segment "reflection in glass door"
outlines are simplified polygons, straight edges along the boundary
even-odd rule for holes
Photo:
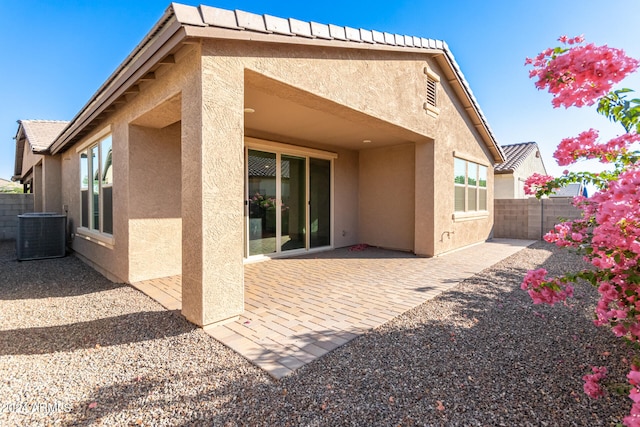
[[[261,151],[249,149],[247,153],[247,189],[248,193],[247,206],[247,256],[263,255],[315,248],[331,245],[331,160]]]
[[[281,251],[306,248],[306,242],[306,158],[281,155],[281,198],[282,202],[281,211]]]
[[[249,150],[247,159],[248,169],[248,236],[249,246],[248,251],[249,255],[276,253],[276,188],[277,171],[276,164],[276,154],[252,150]]]

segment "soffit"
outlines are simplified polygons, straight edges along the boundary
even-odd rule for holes
[[[245,82],[245,107],[256,111],[252,113],[245,113],[245,135],[251,137],[299,144],[306,142],[346,148],[355,150],[414,142],[425,142],[428,138],[409,130],[283,83],[254,73],[248,73]]]

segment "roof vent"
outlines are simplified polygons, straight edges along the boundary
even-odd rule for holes
[[[432,71],[427,65],[424,69],[424,73],[425,73],[427,77],[426,86],[426,101],[424,104],[424,109],[429,113],[435,116],[439,115],[439,110],[437,104],[437,85],[440,80],[439,76]]]

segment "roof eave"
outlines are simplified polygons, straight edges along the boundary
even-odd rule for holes
[[[65,150],[75,143],[87,125],[99,115],[148,71],[152,66],[166,55],[185,38],[184,31],[179,31],[184,27],[176,20],[171,5],[165,12],[162,17],[132,52],[105,82],[53,142],[46,153],[55,154]]]
[[[447,66],[453,73],[455,78],[449,78],[448,82],[453,86],[464,94],[461,98],[465,98],[469,101],[469,105],[465,106],[467,113],[472,117],[474,126],[480,134],[485,142],[486,146],[494,157],[494,163],[498,164],[506,161],[506,157],[499,145],[483,113],[460,68],[448,47],[445,43],[441,52],[444,53],[437,58],[443,58]],[[443,61],[440,61],[441,65]]]
[[[272,42],[276,43],[324,45],[344,48],[367,49],[425,53],[434,55],[436,59],[445,58],[440,63],[454,75],[448,77],[449,83],[453,85],[458,95],[462,99],[475,127],[493,156],[496,164],[506,160],[472,92],[452,54],[445,42],[428,39],[421,40],[419,47],[393,44],[348,40],[299,37],[292,34],[279,34],[271,32],[245,31],[239,27],[234,29],[212,26],[204,22],[200,9],[175,3],[172,3],[166,10],[162,17],[132,52],[98,90],[55,140],[45,153],[56,154],[68,148],[88,132],[87,127],[119,97],[149,70],[157,62],[185,39],[220,38]]]

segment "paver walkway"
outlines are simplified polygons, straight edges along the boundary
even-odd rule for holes
[[[431,298],[533,243],[529,240],[496,239],[434,258],[420,258],[407,253],[371,248],[360,251],[351,251],[347,248],[292,258],[272,260],[245,265],[245,311],[238,321],[203,329],[209,334],[237,352],[276,378],[280,378],[367,331],[380,325]],[[132,284],[170,309],[181,309],[180,275]]]

